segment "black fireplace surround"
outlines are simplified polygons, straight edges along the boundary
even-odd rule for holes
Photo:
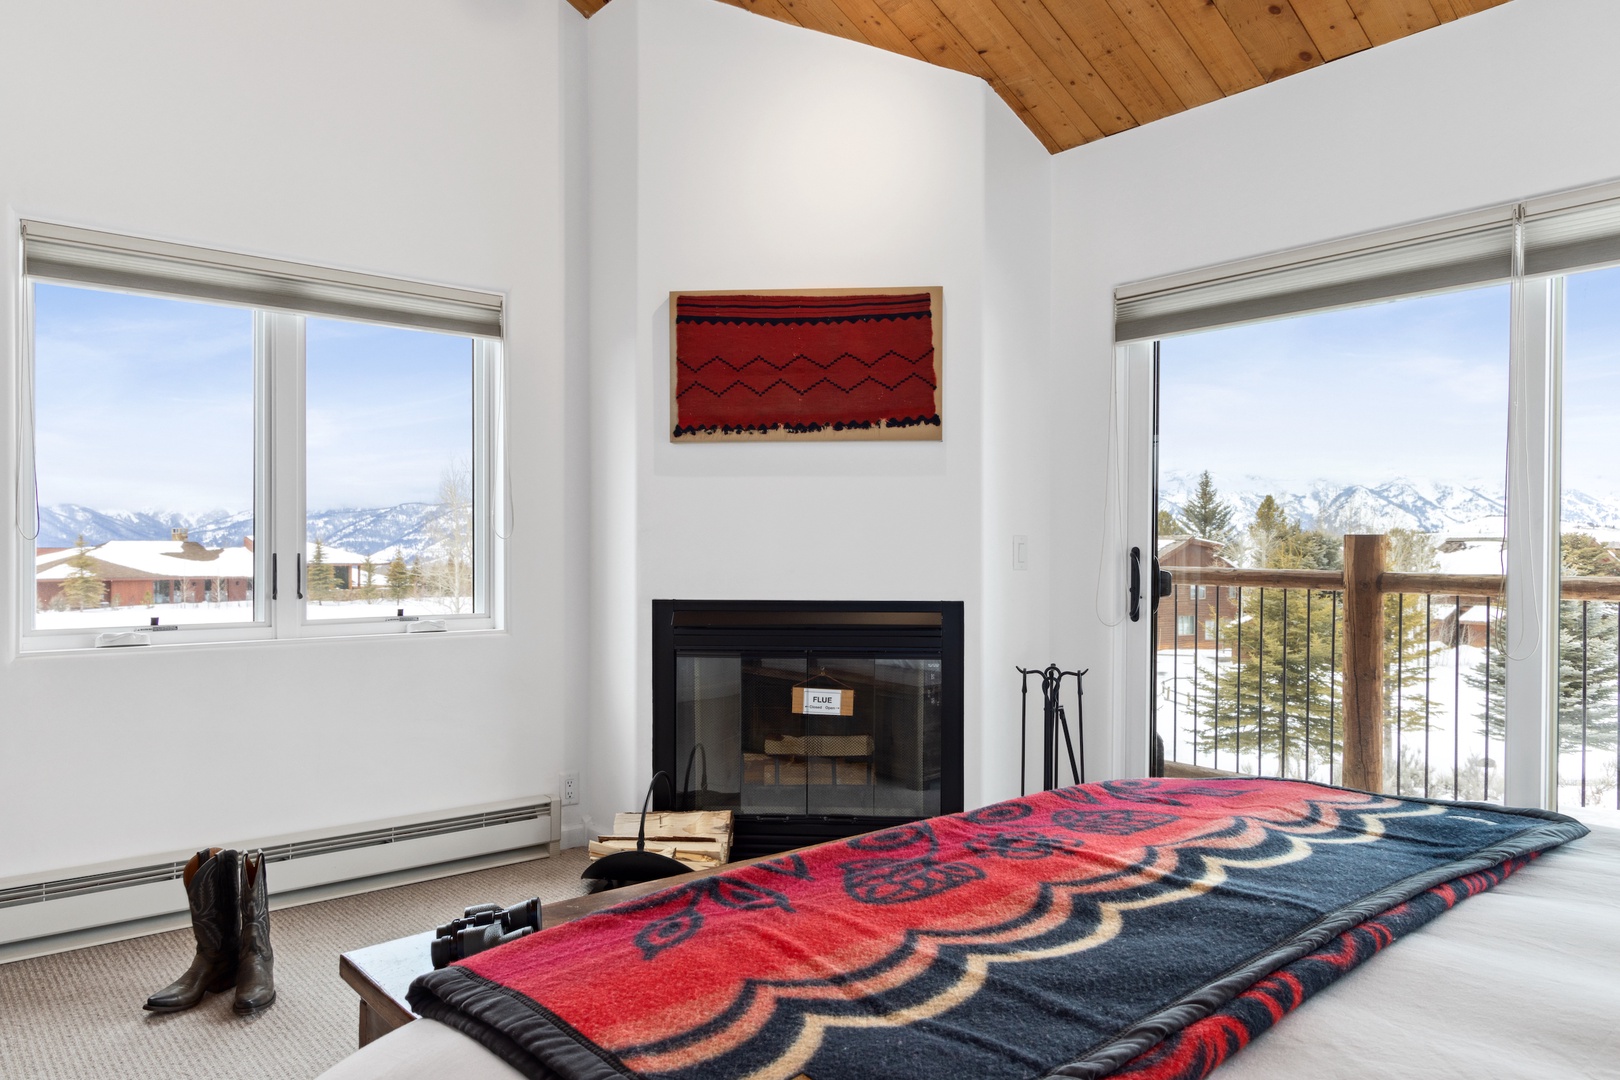
[[[963,602],[653,601],[653,766],[674,778],[674,800],[660,783],[654,804],[663,809],[734,811],[733,858],[754,857],[963,809]]]

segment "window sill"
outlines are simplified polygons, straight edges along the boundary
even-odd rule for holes
[[[408,633],[404,623],[391,622],[386,626],[335,623],[305,627],[302,633],[277,637],[266,628],[243,628],[237,633],[220,632],[205,637],[188,634],[182,630],[158,633],[150,645],[102,647],[95,646],[93,635],[86,639],[76,635],[70,638],[23,636],[17,654],[17,658],[95,654],[117,654],[288,646],[326,645],[337,642],[357,642],[400,639],[423,640],[433,639],[506,636],[508,631],[488,619],[479,619],[475,625],[454,626],[442,632]]]

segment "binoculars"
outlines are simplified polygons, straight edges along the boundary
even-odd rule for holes
[[[501,944],[517,940],[539,929],[541,921],[539,899],[531,899],[506,908],[494,903],[479,904],[465,908],[462,917],[437,927],[431,947],[432,964],[436,970]]]

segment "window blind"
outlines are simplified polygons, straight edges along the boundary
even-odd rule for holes
[[[1595,191],[1526,202],[1524,226],[1525,274],[1533,276],[1567,273],[1620,262],[1620,200],[1614,187]]]
[[[31,277],[72,284],[93,285],[194,298],[283,311],[380,322],[495,339],[502,333],[503,299],[499,295],[414,282],[33,221],[22,222],[23,269]]]
[[[1215,272],[1124,287],[1116,291],[1116,340],[1119,344],[1401,297],[1508,280],[1513,272],[1514,225],[1512,207],[1435,224],[1420,232],[1406,230],[1259,260]]]

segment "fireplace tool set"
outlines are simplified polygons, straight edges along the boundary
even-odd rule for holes
[[[1050,663],[1045,669],[1027,669],[1015,667],[1022,677],[1022,691],[1020,777],[1020,795],[1027,793],[1026,770],[1028,731],[1028,701],[1031,676],[1039,676],[1042,701],[1043,731],[1043,790],[1051,790],[1059,786],[1059,736],[1066,750],[1073,783],[1085,783],[1083,696],[1082,677],[1090,670],[1065,671]],[[1077,738],[1072,736],[1065,708],[1060,700],[1062,684],[1069,676],[1074,679],[1077,705],[1076,726]],[[1076,743],[1080,748],[1076,758]]]

